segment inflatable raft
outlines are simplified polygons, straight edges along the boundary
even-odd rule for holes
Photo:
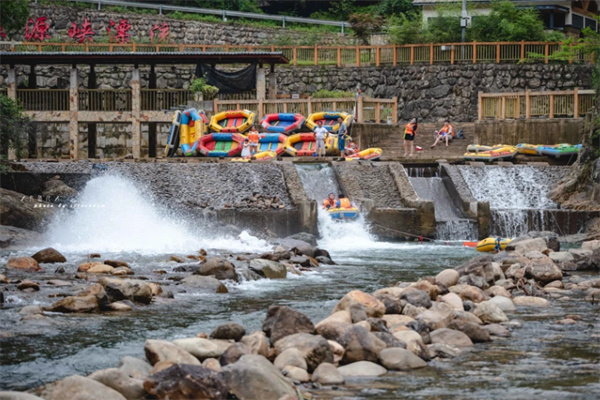
[[[519,154],[532,155],[538,155],[538,147],[542,146],[541,145],[537,145],[525,143],[520,143],[516,145]]]
[[[163,153],[163,157],[173,157],[176,153],[178,146],[179,148],[180,132],[180,124],[182,113],[178,110],[173,114],[172,123],[170,128],[166,146]]]
[[[345,158],[346,161],[361,160],[369,160],[373,161],[377,160],[381,157],[382,151],[382,149],[378,148],[369,148],[364,150],[346,157]]]
[[[250,129],[250,128],[254,123],[255,115],[252,111],[246,110],[236,110],[232,111],[226,111],[215,114],[210,120],[209,128],[214,132],[221,133],[243,133]]]
[[[206,124],[208,120],[203,111],[198,111],[195,109],[188,109],[183,112],[180,121],[180,148],[185,156],[197,156],[199,149],[199,141],[206,131]]]
[[[268,132],[275,133],[280,133],[289,134],[294,132],[300,128],[304,124],[305,120],[304,116],[299,114],[285,113],[278,113],[276,114],[267,114],[261,122],[261,126]]]
[[[277,157],[277,153],[274,151],[264,151],[254,155],[251,159],[239,158],[234,158],[230,161],[233,162],[249,162],[252,160],[261,161],[259,162],[269,161],[274,159]]]
[[[198,150],[205,156],[212,157],[232,157],[240,154],[245,137],[236,133],[214,133],[201,137]]]
[[[564,156],[570,156],[578,154],[581,148],[581,144],[577,145],[573,145],[565,143],[554,145],[542,145],[537,147],[537,151],[539,155],[553,156],[557,158]]]
[[[487,151],[482,151],[474,153],[472,152],[468,152],[463,155],[463,159],[467,161],[487,161],[508,160],[513,158],[517,153],[517,148],[514,146],[504,146],[502,147]]]
[[[316,128],[318,121],[323,121],[323,125],[329,132],[336,133],[339,128],[338,118],[341,117],[344,123],[349,127],[352,121],[352,117],[349,113],[343,112],[320,112],[316,113],[310,114],[305,123],[306,127],[312,131]]]
[[[271,133],[266,134],[259,134],[259,144],[257,149],[257,153],[260,152],[274,151],[276,154],[278,156],[284,153],[284,146],[286,142],[287,138],[284,134]]]
[[[351,207],[349,208],[329,208],[327,211],[332,219],[338,221],[349,220],[353,220],[358,218],[360,214],[359,210],[355,207]]]
[[[491,237],[482,240],[477,243],[476,250],[480,252],[492,252],[495,250],[496,240],[498,238]],[[504,250],[507,245],[511,242],[511,238],[501,238],[500,243],[501,250]]]
[[[314,156],[316,149],[316,141],[313,133],[299,133],[287,137],[283,148],[285,152],[292,156]],[[326,155],[335,155],[339,154],[339,150],[337,147],[337,138],[329,136],[325,142]]]
[[[470,152],[476,152],[476,153],[484,151],[489,151],[501,148],[504,145],[496,145],[490,146],[474,144],[472,144],[467,146],[467,151]]]

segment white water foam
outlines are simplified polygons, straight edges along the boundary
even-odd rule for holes
[[[58,214],[46,233],[46,245],[58,248],[67,252],[137,252],[145,254],[155,254],[196,251],[201,248],[212,249],[222,249],[232,251],[265,251],[271,248],[266,242],[243,232],[239,238],[226,237],[212,238],[200,227],[190,227],[188,222],[161,209],[130,180],[118,176],[106,175],[89,181],[76,201],[80,206],[73,209],[65,209]]]

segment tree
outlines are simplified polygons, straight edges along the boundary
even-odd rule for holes
[[[379,32],[383,23],[383,17],[366,13],[356,13],[349,16],[349,21],[351,25],[354,35],[358,38],[363,41],[364,44],[368,45],[370,37],[373,33]]]
[[[386,31],[390,38],[393,44],[408,44],[421,43],[423,31],[422,20],[420,14],[411,17],[404,14],[398,14],[400,15],[391,17],[388,21],[388,26]]]
[[[412,0],[383,0],[379,5],[377,10],[379,15],[390,17],[403,15],[407,13],[415,10]]]
[[[18,158],[20,159],[25,139],[33,130],[33,124],[31,120],[23,115],[23,108],[20,103],[12,99],[5,95],[0,95],[0,156],[6,157],[9,149],[15,149]]]
[[[24,28],[30,15],[29,2],[26,0],[2,0],[0,3],[0,25],[5,32],[11,33],[20,30]]]
[[[481,41],[542,41],[546,39],[543,22],[540,18],[538,12],[531,8],[521,9],[517,9],[512,1],[503,0],[492,4],[492,12],[488,15],[475,16],[472,20],[472,25],[468,32],[470,40]]]

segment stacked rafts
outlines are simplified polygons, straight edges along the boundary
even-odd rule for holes
[[[525,166],[458,166],[459,170],[473,195],[479,201],[489,202],[491,211],[491,232],[492,236],[515,237],[532,230],[550,230],[560,233],[574,233],[570,227],[572,223],[567,220],[559,221],[559,219],[569,218],[571,214],[564,212],[559,212],[558,205],[554,203],[548,198],[548,194],[552,187],[564,176],[568,169],[564,167],[548,166],[541,167]]]
[[[441,176],[439,168],[422,168],[416,167],[407,169],[411,184],[420,198],[424,200],[430,200],[434,202],[436,226],[436,239],[441,240],[451,241],[460,240],[473,240],[477,239],[478,231],[476,222],[467,218],[457,205],[448,191],[445,184],[451,184],[448,177],[445,182]]]

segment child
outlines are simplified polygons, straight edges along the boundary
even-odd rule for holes
[[[245,139],[242,148],[241,157],[245,159],[250,159],[251,157],[250,144],[248,139]]]

